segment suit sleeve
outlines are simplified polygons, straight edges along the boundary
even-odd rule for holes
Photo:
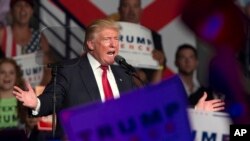
[[[68,88],[69,88],[69,81],[65,74],[67,73],[62,70],[64,69],[58,69],[58,71],[56,77],[56,84],[55,91],[54,90],[54,79],[52,79],[48,85],[46,87],[44,91],[38,98],[40,99],[41,105],[41,107],[38,116],[45,116],[51,114],[52,114],[53,110],[53,100],[54,92],[56,96],[56,111],[58,111],[62,107],[61,103],[62,104]]]

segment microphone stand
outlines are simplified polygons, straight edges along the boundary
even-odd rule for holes
[[[140,80],[138,81],[142,84],[143,88],[146,84],[136,73],[135,70],[131,70],[129,69],[125,72],[132,76],[136,78],[138,80]]]
[[[56,86],[57,78],[56,80],[57,72],[58,68],[62,68],[62,65],[57,63],[50,63],[52,64],[48,64],[47,67],[52,69],[51,74],[52,74],[53,86],[53,106],[52,121],[52,138],[55,139],[56,121]]]

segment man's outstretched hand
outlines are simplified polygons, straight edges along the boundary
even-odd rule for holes
[[[224,101],[223,101],[219,99],[215,99],[206,101],[207,95],[207,94],[205,91],[203,95],[199,100],[198,102],[195,106],[195,109],[205,111],[220,111],[225,109],[224,105],[225,107],[225,105]]]
[[[14,86],[13,94],[16,98],[18,100],[26,107],[33,109],[35,109],[37,106],[37,97],[33,89],[29,83],[27,81],[25,84],[28,90],[26,91],[23,90],[17,86]]]

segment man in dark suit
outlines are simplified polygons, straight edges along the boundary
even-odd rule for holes
[[[119,48],[119,26],[115,22],[108,20],[95,20],[86,30],[84,45],[86,50],[86,54],[79,58],[67,61],[62,64],[64,68],[59,68],[56,77],[56,85],[52,84],[54,83],[53,79],[46,87],[42,94],[38,98],[30,85],[31,84],[26,84],[27,90],[23,90],[16,86],[14,88],[13,93],[18,100],[23,103],[23,105],[31,109],[34,116],[43,116],[52,114],[53,110],[53,97],[55,91],[56,96],[56,111],[59,112],[63,109],[83,104],[87,104],[100,101],[104,102],[112,98],[120,98],[122,93],[127,92],[136,88],[130,75],[126,73],[127,71],[118,66],[113,66],[115,56],[118,54]],[[60,131],[60,124],[57,123],[56,137],[63,137],[63,132]],[[202,108],[206,106],[212,107],[203,102],[197,108]],[[55,85],[56,89],[54,92],[54,87]],[[107,67],[107,70],[102,70]],[[106,76],[106,79],[103,77]],[[60,121],[56,122],[60,123]]]
[[[129,91],[135,88],[132,78],[124,69],[119,66],[113,66],[115,56],[118,54],[119,48],[119,26],[113,21],[100,19],[102,20],[97,20],[90,25],[86,30],[84,45],[87,52],[81,57],[77,59],[70,60],[63,63],[64,68],[59,68],[56,77],[56,111],[58,112],[63,109],[66,108],[98,101],[102,101],[103,102],[107,100],[106,94],[108,93],[113,98],[119,98],[123,92]],[[19,87],[15,87],[13,93],[19,101],[23,102],[23,105],[32,109],[32,114],[38,116],[43,116],[51,114],[53,111],[53,96],[54,92],[53,90],[54,84],[53,79],[46,87],[43,93],[37,98],[36,95],[29,84],[27,84],[28,91],[21,90]],[[104,72],[102,68],[107,68],[105,75],[108,80],[107,84],[109,90],[110,91],[106,92],[106,86],[104,86]],[[62,134],[60,131],[60,137]]]

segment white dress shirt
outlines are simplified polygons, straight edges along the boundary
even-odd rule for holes
[[[97,82],[98,87],[100,94],[102,102],[106,101],[105,100],[105,97],[102,82],[102,73],[103,71],[100,66],[102,65],[92,56],[92,55],[88,53],[87,56],[90,63],[90,65],[94,73],[95,78]],[[113,96],[115,99],[120,97],[120,96],[117,84],[115,80],[115,78],[109,65],[108,67],[107,74],[108,80],[110,84],[113,94]],[[33,109],[32,111],[32,115],[38,115],[41,105],[40,101],[37,97],[37,102],[38,102],[37,106],[34,111]]]
[[[193,89],[191,92],[188,86],[182,78],[183,77],[180,77],[183,84],[186,92],[189,97],[192,93],[193,93],[197,91],[200,87],[200,84],[196,78],[195,74],[193,77],[192,84],[193,82]]]
[[[98,88],[100,93],[101,99],[104,103],[105,100],[105,97],[103,89],[102,80],[102,73],[103,71],[100,66],[102,65],[93,57],[93,56],[88,53],[87,56],[89,60],[91,67],[94,73],[95,78],[97,82]],[[109,65],[108,67],[107,74],[108,80],[110,84],[113,94],[114,98],[119,98],[120,96],[117,84],[115,80],[115,78]]]

